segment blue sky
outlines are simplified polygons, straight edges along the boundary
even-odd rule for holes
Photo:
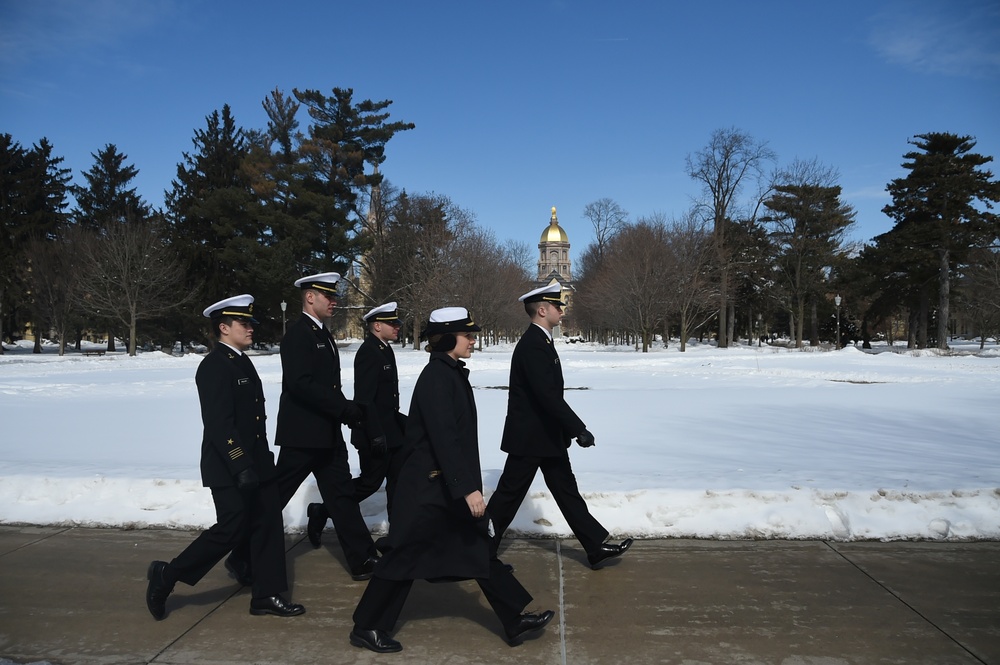
[[[398,188],[447,195],[503,239],[523,240],[533,251],[555,205],[577,255],[593,237],[582,211],[587,203],[606,197],[616,200],[633,218],[657,212],[679,218],[702,192],[685,173],[685,157],[705,147],[713,130],[736,127],[765,142],[778,154],[778,165],[813,158],[840,171],[845,200],[859,212],[853,239],[864,241],[892,227],[880,210],[888,202],[884,185],[905,174],[900,164],[914,134],[940,130],[975,136],[979,153],[1000,157],[1000,5],[993,0],[790,2],[476,1],[292,2],[161,0],[45,0],[0,0],[0,128],[26,147],[46,136],[80,184],[102,146],[113,142],[141,172],[135,183],[144,199],[159,207],[195,130],[205,126],[205,117],[228,102],[241,126],[263,128],[267,122],[260,103],[272,90],[354,88],[356,99],[393,99],[392,118],[417,124],[390,142],[383,171]]]

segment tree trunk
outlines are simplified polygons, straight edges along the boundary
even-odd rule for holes
[[[795,348],[802,348],[803,345],[804,333],[805,314],[804,301],[800,298],[797,303],[796,308],[797,309],[796,314],[797,322],[796,326],[797,330],[797,336],[795,342]]]
[[[818,320],[818,307],[816,298],[811,298],[810,307],[810,326],[811,330],[810,341],[811,346],[819,346],[820,340],[819,341]]]
[[[727,336],[728,332],[727,317],[729,304],[728,289],[728,266],[724,264],[720,270],[720,277],[719,320],[717,346],[719,348],[728,348],[728,340]]]
[[[735,304],[731,299],[728,305],[727,322],[727,347],[735,338]]]
[[[939,295],[937,325],[937,348],[941,350],[948,350],[948,327],[950,315],[950,251],[945,247],[939,251],[938,297]]]

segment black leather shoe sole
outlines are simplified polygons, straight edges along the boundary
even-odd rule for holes
[[[518,625],[512,629],[505,631],[508,643],[513,646],[518,644],[523,636],[527,634],[544,628],[551,620],[554,616],[553,610],[548,610],[538,615],[528,614],[522,616]]]
[[[265,615],[270,615],[282,617],[289,617],[298,616],[304,614],[305,610],[304,606],[298,604],[285,602],[278,604],[269,602],[255,607],[252,600],[249,614],[258,616]]]
[[[147,607],[151,615],[158,621],[166,617],[165,603],[167,598],[174,588],[163,583],[163,571],[167,566],[166,562],[160,561],[153,561],[149,566],[147,572],[147,578],[148,582],[146,594],[146,601]]]
[[[373,635],[374,640],[365,633],[375,633],[375,631],[369,631],[359,632],[353,629],[350,635],[350,642],[353,646],[365,648],[377,653],[392,653],[402,651],[402,645],[398,642],[386,636],[380,638],[377,634]]]

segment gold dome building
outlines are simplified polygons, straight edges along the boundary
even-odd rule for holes
[[[556,283],[560,283],[562,300],[567,303],[567,320],[572,302],[573,291],[569,239],[564,229],[559,225],[556,207],[552,207],[549,224],[541,234],[538,246],[539,254],[537,279],[535,283],[536,288]],[[564,319],[564,324],[570,323]]]

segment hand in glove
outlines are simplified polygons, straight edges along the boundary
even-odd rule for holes
[[[259,479],[253,468],[246,468],[238,473],[236,476],[236,485],[239,490],[249,491],[257,489],[259,485]]]
[[[371,439],[370,445],[372,456],[378,458],[384,456],[387,451],[387,441],[385,435],[381,435]]]
[[[577,442],[579,446],[585,448],[590,447],[595,445],[595,439],[593,434],[588,431],[590,430],[584,429],[576,438]]]
[[[356,427],[361,421],[363,417],[363,411],[354,402],[349,401],[342,414],[342,422],[352,428]]]

